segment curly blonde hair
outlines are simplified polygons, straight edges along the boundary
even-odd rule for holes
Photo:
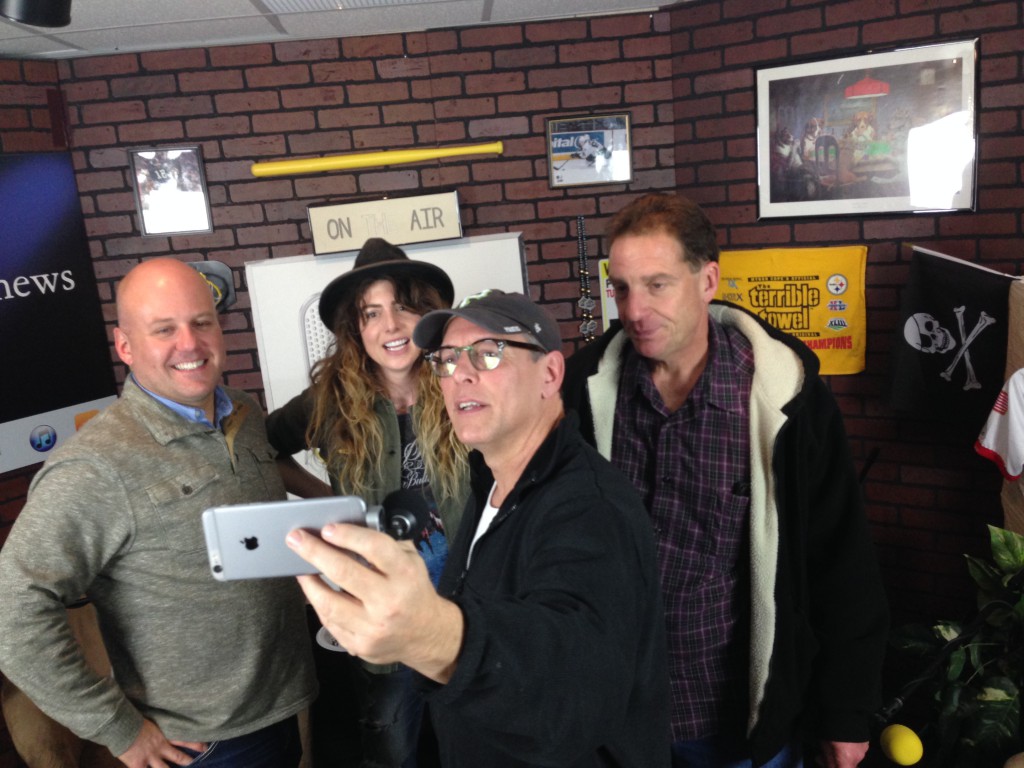
[[[361,298],[374,282],[384,278],[392,284],[397,302],[419,315],[435,309],[447,308],[437,289],[428,283],[396,276],[368,278],[354,287],[349,301],[336,313],[333,331],[335,338],[331,353],[315,365],[311,373],[314,410],[305,436],[309,445],[319,447],[329,472],[336,477],[343,492],[362,495],[371,488],[374,477],[378,476],[384,452],[384,434],[374,409],[375,397],[387,394],[374,362],[364,348],[360,332]],[[413,427],[435,498],[454,497],[466,468],[467,448],[457,439],[445,409],[442,393],[435,377],[421,360],[412,371],[418,382]]]

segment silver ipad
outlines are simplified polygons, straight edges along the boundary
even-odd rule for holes
[[[244,579],[276,577],[315,573],[316,569],[292,551],[284,541],[288,533],[297,528],[319,531],[327,523],[346,523],[364,525],[379,529],[379,506],[368,511],[362,498],[355,496],[335,496],[319,498],[220,506],[207,509],[201,514],[211,572],[215,578],[222,581]]]

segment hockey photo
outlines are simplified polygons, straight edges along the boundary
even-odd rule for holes
[[[547,124],[549,182],[551,187],[559,187],[628,182],[632,180],[630,153],[630,119],[627,113],[608,115],[585,115],[548,119]]]

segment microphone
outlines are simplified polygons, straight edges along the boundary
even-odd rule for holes
[[[429,518],[429,508],[422,494],[412,489],[399,489],[389,494],[383,501],[381,517],[381,529],[397,540],[404,540],[409,539],[418,534],[425,526]]]

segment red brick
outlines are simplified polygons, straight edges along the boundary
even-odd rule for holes
[[[69,104],[74,104],[86,101],[92,101],[108,99],[110,94],[107,81],[99,80],[87,81],[63,84],[61,89]]]
[[[493,115],[495,111],[495,102],[493,98],[462,98],[464,99],[446,100],[435,103],[435,109],[438,119],[446,120],[458,118],[465,118],[483,115]]]
[[[324,109],[317,112],[318,122],[321,128],[349,127],[378,125],[382,123],[380,107],[368,105],[364,106],[330,110]]]
[[[121,125],[118,129],[118,136],[120,141],[130,144],[168,141],[182,139],[184,135],[181,123],[177,121],[151,121],[144,123],[132,123]]]
[[[391,126],[369,129],[361,129],[352,131],[353,141],[353,148],[357,150],[374,149],[389,149],[408,148],[412,143],[412,133],[408,126]]]
[[[315,83],[346,83],[372,81],[376,75],[373,63],[367,60],[347,61],[322,62],[312,65],[312,78]]]
[[[589,84],[589,71],[585,66],[530,71],[527,77],[528,87],[532,90],[541,90],[584,85]]]
[[[351,85],[346,88],[349,102],[354,104],[381,103],[387,101],[401,101],[409,98],[409,83],[390,82],[392,83],[375,83],[367,85]]]
[[[155,118],[180,117],[211,114],[213,110],[212,98],[208,95],[198,95],[196,96],[155,99],[148,101],[147,108],[150,115]]]
[[[243,115],[186,120],[185,125],[186,133],[189,138],[197,138],[215,136],[241,135],[250,133],[251,127],[250,119]]]
[[[129,74],[139,71],[138,57],[133,54],[124,54],[109,56],[90,57],[75,59],[71,64],[76,78],[87,78]]]
[[[725,65],[730,67],[763,62],[773,62],[784,58],[787,53],[786,40],[773,40],[762,42],[756,42],[745,45],[733,45],[725,48]]]
[[[526,39],[530,42],[562,42],[568,40],[575,40],[586,39],[588,32],[587,22],[583,20],[564,20],[555,22],[531,24],[526,25]]]
[[[642,38],[648,37],[654,31],[652,14],[646,13],[633,13],[632,14],[597,17],[590,20],[590,29],[591,37],[596,38],[610,37],[615,38],[628,38],[634,36]]]
[[[238,244],[243,246],[264,243],[273,243],[292,242],[298,237],[298,231],[295,224],[280,224],[276,225],[240,228],[236,230],[238,238]]]
[[[195,49],[154,51],[140,53],[140,61],[142,69],[146,71],[153,71],[195,69],[200,69],[207,66],[207,50],[200,48]]]
[[[837,26],[862,24],[867,20],[874,22],[894,18],[897,14],[896,0],[853,0],[848,2],[832,3],[824,4],[826,26]],[[929,10],[935,10],[933,5]]]
[[[516,25],[500,26],[469,27],[459,30],[460,49],[465,49],[477,47],[492,48],[521,45],[523,41],[523,31],[521,26]]]
[[[877,23],[865,24],[861,31],[861,40],[863,45],[898,44],[906,44],[913,41],[921,41],[933,38],[937,34],[935,18],[927,16],[920,16],[906,19],[896,18]]]
[[[22,64],[25,80],[30,83],[38,83],[56,85],[58,82],[57,67],[55,62],[47,61],[26,60]]]
[[[432,122],[435,116],[432,104],[420,102],[408,102],[399,104],[384,105],[381,109],[384,124],[427,122]]]
[[[27,111],[23,109],[8,109],[0,108],[0,131],[15,129],[23,129],[28,128],[30,124]]]
[[[499,73],[476,75],[468,75],[465,79],[466,95],[491,94],[518,92],[525,90],[525,83],[523,73],[519,72],[504,72]]]
[[[787,13],[768,15],[763,16],[756,21],[755,33],[758,38],[781,36],[789,37],[804,31],[819,29],[822,25],[822,10],[818,8],[811,8]]]
[[[435,54],[447,51],[458,50],[459,46],[458,36],[454,30],[432,30],[426,33],[409,35],[406,42],[406,50],[410,55],[427,54]]]
[[[338,58],[340,49],[338,39],[320,39],[303,41],[275,43],[274,48],[277,59],[284,62],[295,61],[313,61]]]
[[[256,44],[248,45],[214,47],[209,50],[210,63],[211,67],[231,67],[252,66],[272,63],[274,59],[274,50],[271,44]]]
[[[412,81],[412,98],[417,99],[426,99],[431,100],[462,95],[462,82],[460,77],[445,77],[439,78],[433,77],[427,80]]]
[[[217,113],[254,112],[269,111],[281,109],[279,93],[275,90],[267,91],[246,91],[237,93],[217,94],[214,98]]]
[[[528,93],[520,95],[507,95],[499,97],[497,103],[497,112],[501,114],[525,114],[537,112],[551,112],[558,109],[558,95],[553,91],[534,94]]]
[[[365,58],[374,59],[386,56],[398,56],[404,54],[403,41],[402,35],[380,35],[374,36],[342,39],[342,56],[347,59],[356,59]]]
[[[24,78],[22,71],[21,61],[14,59],[0,59],[0,83],[9,82],[21,82]]]
[[[994,109],[1009,107],[1024,107],[1024,83],[1015,83],[1011,85],[995,86],[988,86],[982,89],[980,104],[982,109]]]
[[[624,61],[613,63],[596,65],[591,68],[591,80],[594,84],[611,83],[650,82],[652,75],[652,67],[650,61]]]
[[[668,56],[672,54],[671,38],[666,35],[658,37],[647,36],[635,39],[625,38],[622,41],[623,52],[624,58],[630,59],[635,58],[644,58]]]
[[[984,30],[997,29],[1003,29],[1020,24],[1020,2],[992,2],[985,4],[940,14],[939,31],[941,35],[955,35],[967,33],[977,33]]]
[[[245,87],[241,70],[234,69],[232,70],[212,70],[201,72],[185,72],[178,75],[180,89],[184,92],[213,92],[225,90],[239,90]]]
[[[515,69],[531,69],[541,66],[550,66],[557,63],[557,52],[554,46],[503,49],[494,51],[494,70]]]
[[[790,38],[790,47],[794,56],[817,56],[851,48],[856,45],[859,38],[857,27],[847,27],[840,30],[831,30],[804,35],[797,35]]]
[[[312,130],[317,126],[313,111],[303,112],[279,112],[271,114],[257,114],[252,117],[252,129],[254,133],[263,133],[278,132],[289,133],[295,131],[307,131]]]
[[[741,43],[748,42],[754,39],[754,30],[752,21],[744,20],[740,21],[730,22],[695,30],[693,34],[693,45],[695,49],[700,49],[729,47]]]
[[[559,45],[559,61],[566,63],[603,62],[618,59],[621,54],[620,46],[617,40],[594,42],[576,42]]]
[[[305,64],[293,64],[249,69],[245,70],[245,80],[249,88],[260,88],[275,87],[285,85],[300,85],[309,83],[311,79],[309,66]]]
[[[378,60],[375,65],[376,71],[380,78],[385,80],[422,78],[431,76],[432,72],[430,62],[423,58],[397,58],[393,59]]]
[[[368,194],[386,192],[418,189],[420,185],[417,170],[395,170],[386,172],[376,172],[364,174],[360,179],[360,191]]]
[[[431,74],[462,73],[486,71],[492,69],[492,57],[490,52],[481,51],[474,52],[435,56],[431,60]]]
[[[623,89],[617,85],[613,87],[602,87],[584,88],[566,91],[562,95],[563,105],[569,109],[586,109],[609,107],[613,107],[621,104]]]
[[[264,157],[284,154],[286,147],[283,137],[276,134],[256,137],[225,140],[221,143],[225,157]]]
[[[325,131],[321,130],[315,133],[302,135],[293,135],[288,137],[289,154],[300,155],[343,152],[351,149],[352,141],[350,131]]]
[[[336,106],[346,103],[345,90],[342,86],[324,86],[312,88],[289,89],[282,92],[282,104],[285,109],[291,109],[322,106]]]

